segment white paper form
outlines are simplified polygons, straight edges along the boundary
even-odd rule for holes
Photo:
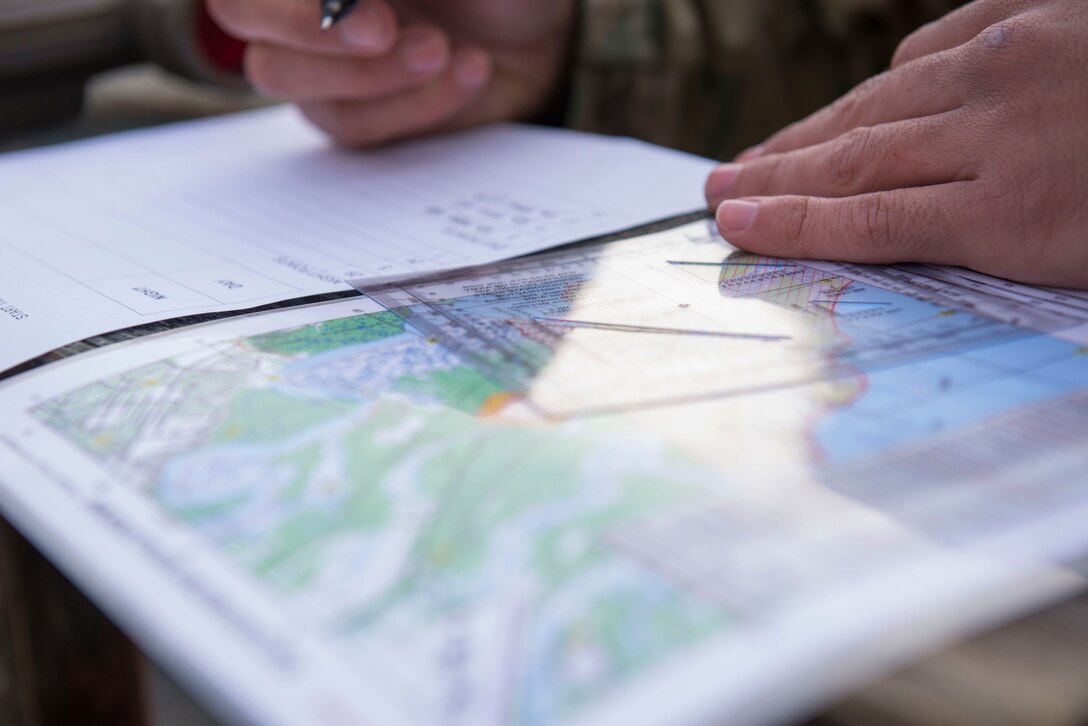
[[[63,345],[114,330],[193,314],[252,308],[267,303],[350,289],[347,280],[431,271],[489,262],[699,209],[709,161],[629,140],[517,125],[496,126],[364,153],[336,149],[288,108],[278,108],[13,154],[0,160],[0,371]]]

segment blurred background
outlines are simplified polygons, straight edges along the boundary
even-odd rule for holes
[[[246,89],[241,74],[243,45],[224,35],[209,19],[202,3],[185,0],[0,0],[0,151],[253,107],[264,103]]]

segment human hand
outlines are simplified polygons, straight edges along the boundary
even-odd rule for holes
[[[368,146],[411,136],[495,120],[525,118],[542,111],[560,80],[574,21],[574,0],[360,0],[356,8],[328,32],[321,33],[319,0],[208,0],[210,12],[223,29],[249,43],[245,61],[246,75],[255,88],[268,96],[296,102],[305,115],[342,144]]]
[[[870,263],[917,261],[957,265],[1028,283],[1088,288],[1088,3],[1083,0],[977,0],[905,38],[895,54],[891,70],[864,83],[832,105],[791,126],[711,173],[706,191],[724,237],[750,252],[799,258],[825,258]]]

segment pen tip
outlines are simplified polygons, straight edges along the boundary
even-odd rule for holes
[[[335,21],[334,17],[330,15],[327,15],[322,18],[321,23],[321,30],[326,31],[330,29],[333,25]]]

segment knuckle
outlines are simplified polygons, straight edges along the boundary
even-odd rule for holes
[[[805,257],[804,251],[807,246],[808,233],[810,225],[811,203],[811,198],[806,196],[797,198],[795,203],[790,205],[786,215],[784,233],[786,242],[798,257]]]
[[[831,177],[835,184],[840,190],[849,191],[857,187],[865,171],[866,161],[874,133],[870,127],[858,127],[840,136],[833,144],[830,161],[830,169]]]
[[[1046,58],[1053,50],[1050,46],[1045,30],[1022,15],[998,22],[983,29],[967,45],[966,50],[977,59],[983,58],[988,66],[996,65],[1006,71],[1029,70],[1038,63],[1040,58]]]
[[[887,192],[877,192],[860,198],[855,209],[851,211],[855,237],[866,246],[869,253],[888,260],[897,247],[897,240],[894,230],[893,210]]]

